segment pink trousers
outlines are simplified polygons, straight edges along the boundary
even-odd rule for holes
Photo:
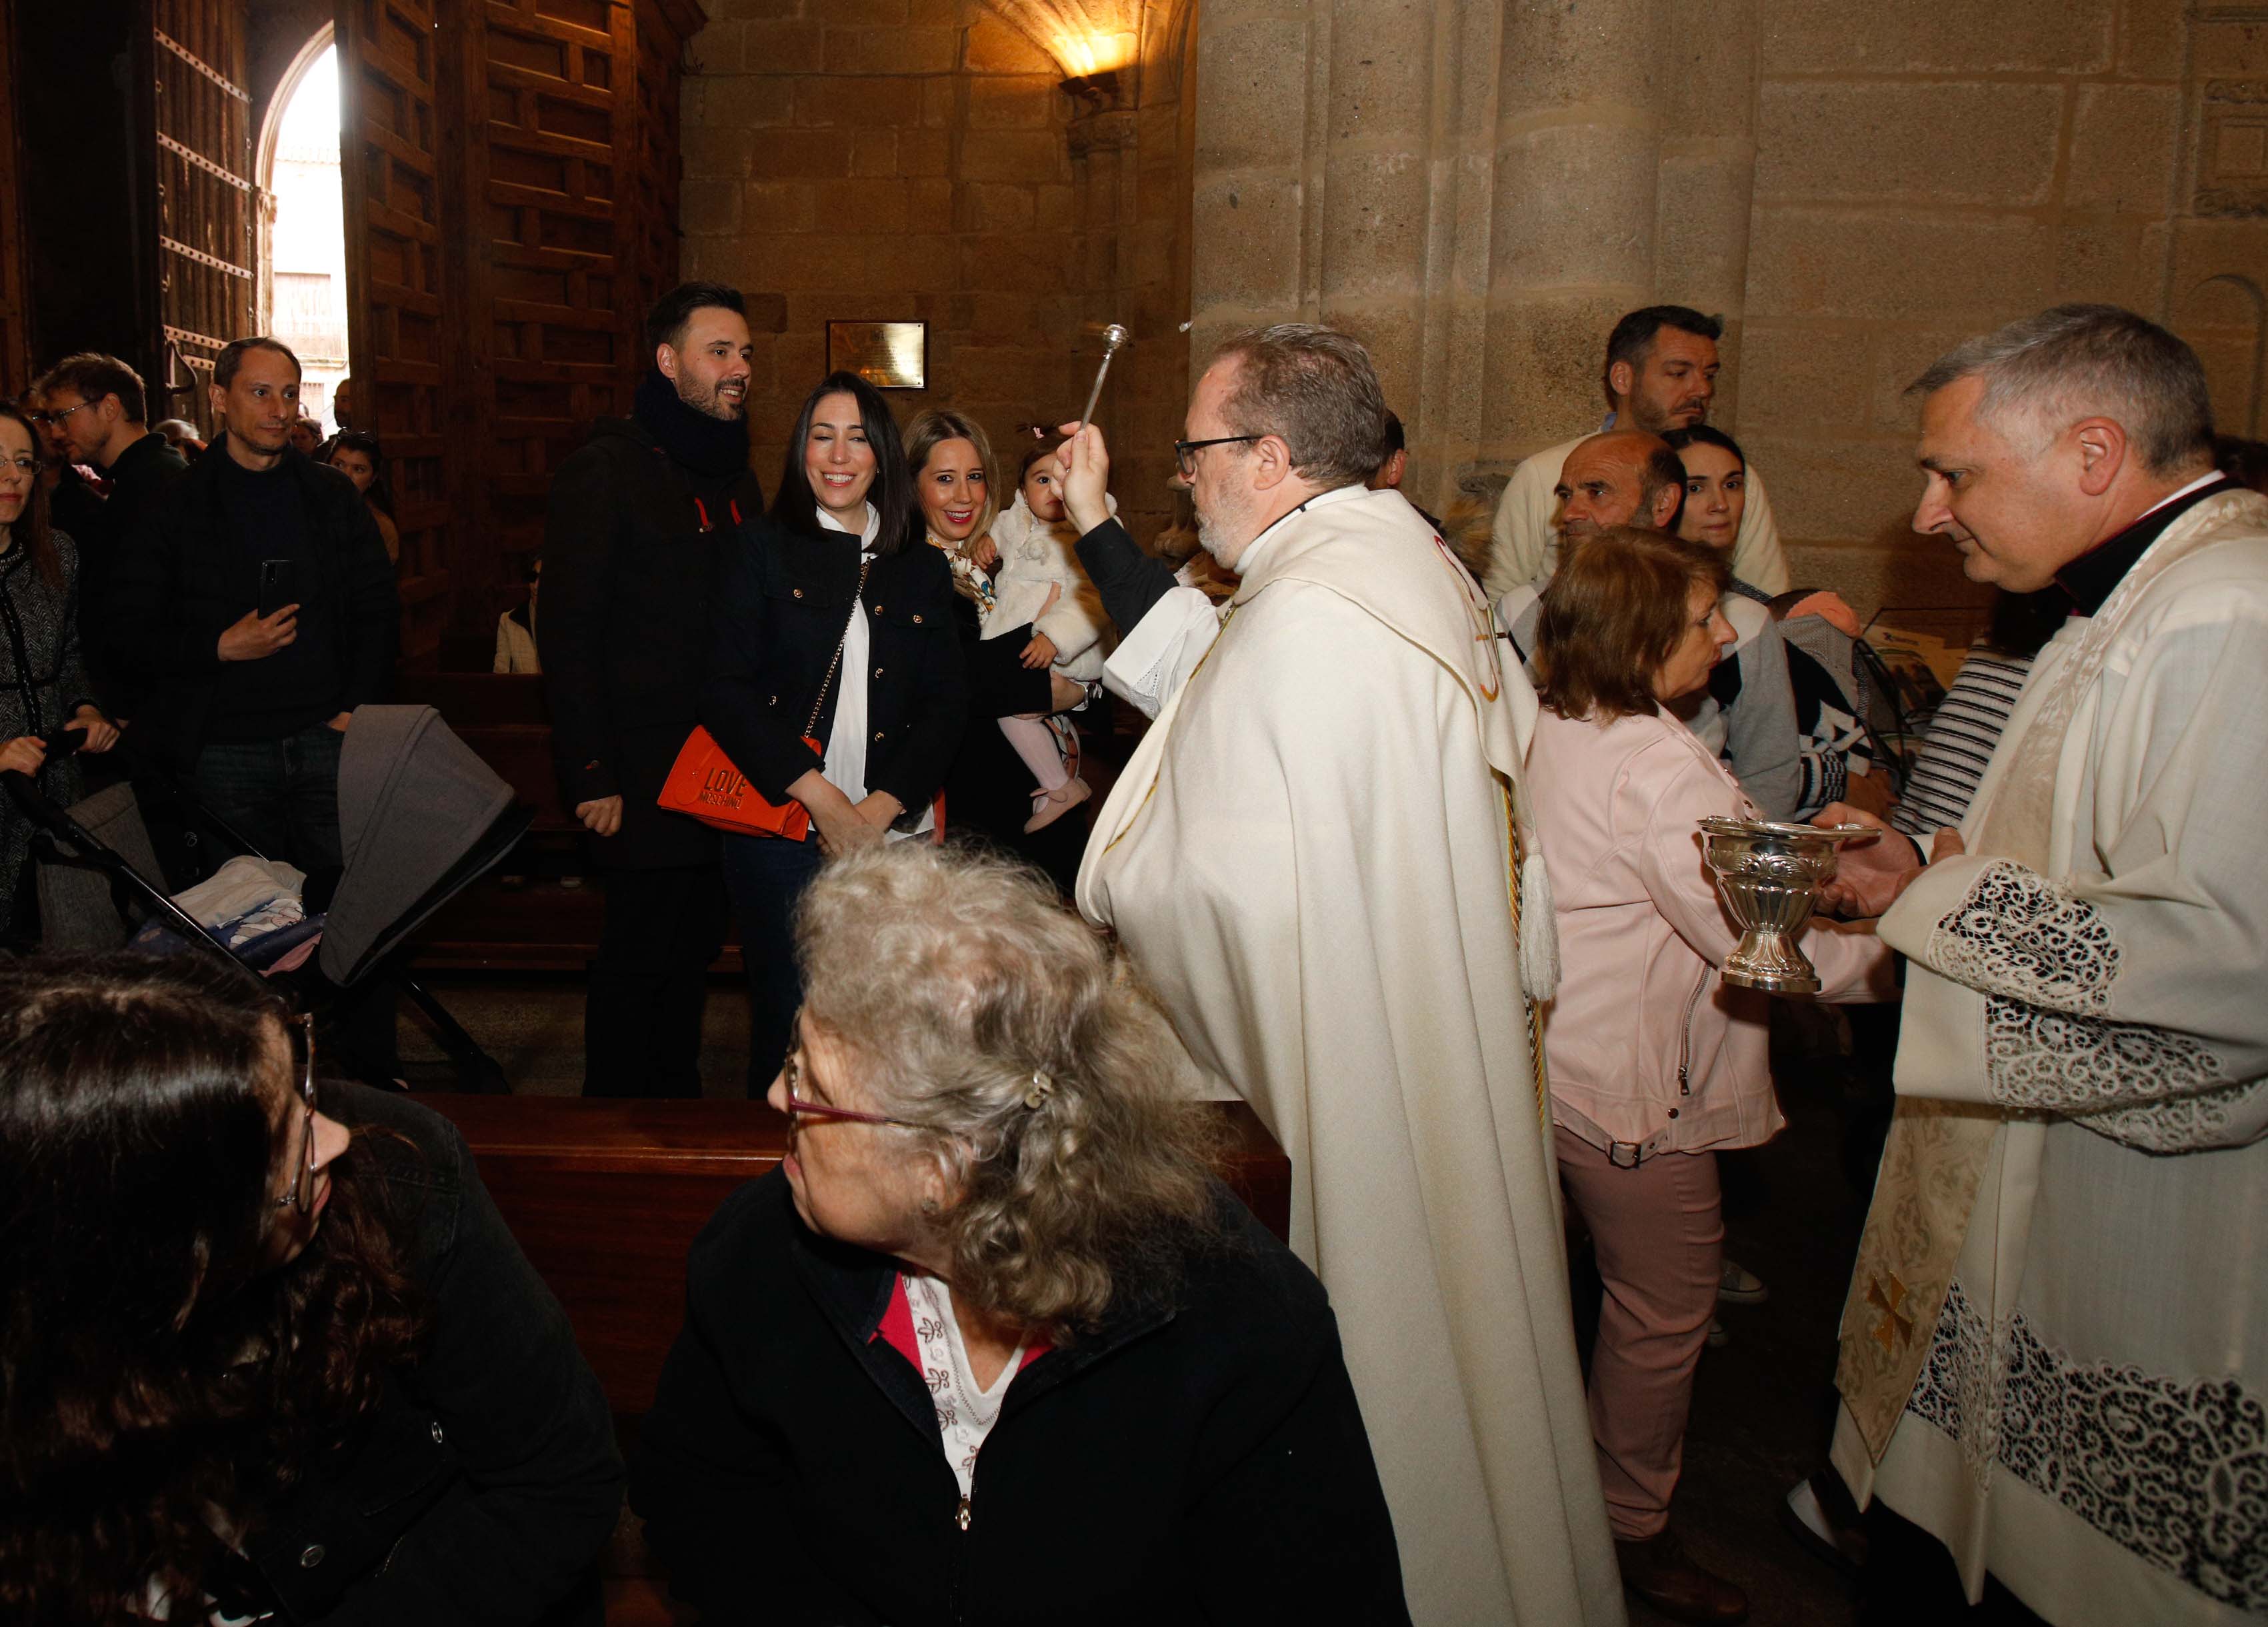
[[[1679,1472],[1694,1375],[1716,1301],[1724,1243],[1715,1154],[1661,1152],[1632,1167],[1616,1167],[1603,1152],[1560,1127],[1554,1135],[1563,1191],[1593,1237],[1604,1292],[1589,1380],[1588,1405],[1610,1526],[1618,1541],[1648,1540],[1664,1529]]]

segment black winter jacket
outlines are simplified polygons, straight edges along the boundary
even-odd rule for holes
[[[823,682],[826,693],[810,735],[825,746],[845,683],[864,682],[868,706],[867,791],[890,793],[912,814],[931,802],[961,741],[968,710],[950,570],[940,553],[917,541],[873,561],[861,600],[870,630],[867,671],[828,676],[859,589],[857,540],[840,534],[810,536],[763,521],[746,526],[717,605],[700,718],[740,772],[769,801],[784,803],[789,785],[823,762],[802,740]]]
[[[735,1192],[696,1242],[688,1264],[687,1317],[636,1444],[631,1501],[677,1594],[702,1607],[710,1623],[878,1624],[1142,1623],[1406,1623],[1395,1538],[1329,1306],[1315,1278],[1223,1190],[1224,1240],[1193,1256],[1174,1306],[1114,1308],[1100,1330],[1035,1359],[1015,1377],[983,1448],[964,1508],[923,1376],[876,1334],[892,1295],[896,1262],[815,1236],[797,1217],[785,1176],[777,1172]]]
[[[115,716],[138,716],[124,681],[112,678],[105,665],[109,656],[107,630],[114,616],[112,593],[121,559],[188,469],[187,461],[165,437],[148,433],[131,445],[107,467],[110,492],[97,512],[102,523],[96,535],[74,537],[79,545],[79,621],[83,649],[92,658],[107,710]]]
[[[593,1564],[617,1523],[622,1476],[605,1397],[556,1299],[527,1263],[486,1192],[461,1137],[446,1121],[407,1098],[356,1085],[324,1085],[322,1110],[350,1126],[398,1133],[359,1136],[347,1157],[370,1160],[383,1174],[409,1274],[426,1296],[433,1322],[423,1358],[394,1377],[377,1413],[342,1461],[314,1472],[255,1531],[246,1551],[292,1621],[329,1627],[511,1627],[516,1623],[597,1623],[600,1618]]]
[[[976,603],[956,594],[954,607],[967,672],[968,719],[961,744],[946,776],[948,826],[953,837],[977,839],[1040,866],[1066,895],[1072,891],[1086,844],[1086,821],[1065,817],[1028,835],[1022,828],[1033,813],[1031,771],[997,725],[999,718],[1050,711],[1054,706],[1050,668],[1027,669],[1021,665],[1020,653],[1035,631],[1029,624],[984,640]],[[1089,727],[1105,726],[1100,708],[1080,715]]]
[[[623,799],[622,823],[615,837],[592,839],[597,861],[608,867],[649,869],[717,863],[717,833],[696,821],[656,806],[663,782],[698,718],[711,605],[741,519],[760,514],[762,493],[755,475],[743,468],[722,478],[701,475],[669,455],[638,420],[598,420],[591,439],[562,464],[552,480],[545,532],[541,662],[552,721],[555,762],[567,806],[619,793]]]
[[[121,554],[111,578],[105,654],[138,694],[135,740],[177,770],[194,768],[224,666],[217,652],[220,635],[256,605],[230,597],[223,556],[225,517],[218,487],[230,453],[220,443],[167,485]],[[400,607],[393,567],[369,507],[345,475],[287,449],[277,475],[296,483],[306,506],[320,583],[299,582],[302,595],[328,594],[339,646],[340,710],[384,700],[390,690],[398,651]]]

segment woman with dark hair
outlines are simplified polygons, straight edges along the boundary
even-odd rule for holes
[[[1656,1609],[1679,1622],[1736,1623],[1748,1610],[1742,1591],[1686,1557],[1668,1523],[1695,1369],[1719,1292],[1723,1235],[1715,1151],[1761,1145],[1783,1127],[1768,1071],[1766,998],[1725,983],[1720,968],[1739,939],[1699,858],[1696,821],[1707,815],[1756,817],[1743,789],[1671,710],[1678,700],[1703,690],[1734,635],[1719,607],[1729,577],[1725,556],[1707,546],[1629,527],[1591,536],[1565,558],[1543,599],[1535,659],[1543,681],[1527,780],[1554,902],[1563,972],[1545,1044],[1557,1159],[1566,1198],[1592,1233],[1605,1288],[1588,1387],[1589,1410],[1609,1515],[1626,1584]],[[1890,959],[1878,938],[1818,924],[1803,939],[1830,1001],[1887,998]]]
[[[77,606],[77,553],[72,539],[50,526],[40,431],[15,406],[0,402],[0,769],[33,775],[49,799],[64,806],[78,799],[82,785],[77,764],[67,758],[48,763],[42,738],[59,727],[84,732],[84,751],[107,752],[119,736],[92,696],[81,659]],[[11,799],[0,792],[0,942],[37,940],[33,922],[18,919],[18,905],[28,906],[34,891],[28,884],[31,827]]]
[[[400,534],[394,515],[394,501],[387,476],[385,457],[377,436],[365,431],[342,429],[320,449],[322,460],[348,475],[368,504],[383,539],[390,562],[399,563]]]
[[[921,513],[896,423],[880,394],[855,374],[839,371],[822,379],[800,409],[767,524],[744,524],[715,609],[700,720],[752,786],[773,805],[799,802],[811,816],[808,839],[726,834],[723,865],[738,919],[751,997],[750,1094],[757,1093],[787,1035],[799,998],[790,923],[795,902],[826,857],[877,841],[933,834],[932,801],[960,743],[966,717],[962,656],[955,630],[953,575],[941,553],[924,545]]]
[[[901,843],[830,865],[804,896],[796,939],[809,994],[768,1096],[792,1126],[781,1167],[729,1196],[694,1247],[687,1269],[687,1316],[640,1432],[631,1501],[676,1593],[716,1622],[906,1623],[1408,1623],[1395,1537],[1329,1305],[1314,1277],[1211,1176],[1212,1123],[1190,1092],[1180,1042],[1116,950],[1028,871],[961,850]]]
[[[1815,819],[1828,804],[1845,799],[1886,806],[1893,789],[1889,770],[1874,776],[1860,696],[1851,677],[1851,643],[1859,637],[1862,624],[1838,595],[1825,590],[1791,593],[1776,599],[1755,585],[1733,577],[1721,605],[1738,637],[1731,659],[1720,665],[1705,693],[1683,707],[1685,719],[1719,755],[1765,812],[1774,818]],[[1749,473],[1743,451],[1733,438],[1710,425],[1697,424],[1663,435],[1686,471],[1686,496],[1676,534],[1734,558],[1748,499]]]
[[[944,783],[953,831],[974,835],[1041,865],[1067,894],[1073,885],[1085,844],[1085,829],[1075,821],[1026,832],[1031,809],[1025,769],[996,720],[1064,710],[1086,699],[1086,688],[1046,666],[1030,668],[1021,659],[1036,629],[1030,622],[1000,638],[983,637],[984,615],[995,589],[983,557],[998,506],[990,442],[976,421],[951,409],[932,409],[916,416],[906,431],[907,456],[930,545],[944,555],[955,578],[954,615],[967,669],[968,723]]]
[[[0,1618],[24,1624],[261,1621],[497,1624],[599,1621],[589,1567],[617,1520],[622,1479],[605,1400],[560,1311],[501,1223],[454,1129],[403,1097],[316,1079],[311,1028],[247,975],[202,957],[162,961],[125,956],[0,961]]]

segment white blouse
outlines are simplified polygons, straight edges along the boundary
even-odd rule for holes
[[[823,773],[855,806],[870,793],[866,781],[869,734],[868,674],[872,634],[861,596],[855,600],[847,624],[836,679],[840,693],[824,752]],[[862,563],[871,563],[881,519],[871,501],[865,505],[865,519],[860,541]],[[934,806],[922,809],[920,821],[912,831],[887,830],[886,841],[932,832],[934,826]],[[822,506],[815,508],[817,521],[822,527],[848,535],[850,529]]]
[[[950,1289],[940,1278],[902,1273],[922,1360],[923,1377],[932,1398],[944,1449],[964,1498],[971,1495],[976,1458],[997,1418],[1010,1387],[1023,1364],[1029,1340],[1020,1341],[988,1388],[977,1385],[952,1307]]]

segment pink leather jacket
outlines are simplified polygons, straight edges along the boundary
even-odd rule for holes
[[[1707,814],[1756,816],[1737,783],[1682,724],[1666,715],[1624,718],[1606,724],[1567,720],[1547,709],[1538,718],[1524,780],[1553,893],[1563,971],[1557,998],[1546,1010],[1543,1034],[1554,1121],[1626,1165],[1665,1151],[1695,1152],[1760,1145],[1783,1127],[1768,1068],[1767,996],[1723,984],[1719,967],[1738,939],[1703,863],[1696,821]],[[1822,999],[1852,1001],[1894,998],[1890,951],[1871,932],[1814,922],[1802,944],[1821,974]]]

